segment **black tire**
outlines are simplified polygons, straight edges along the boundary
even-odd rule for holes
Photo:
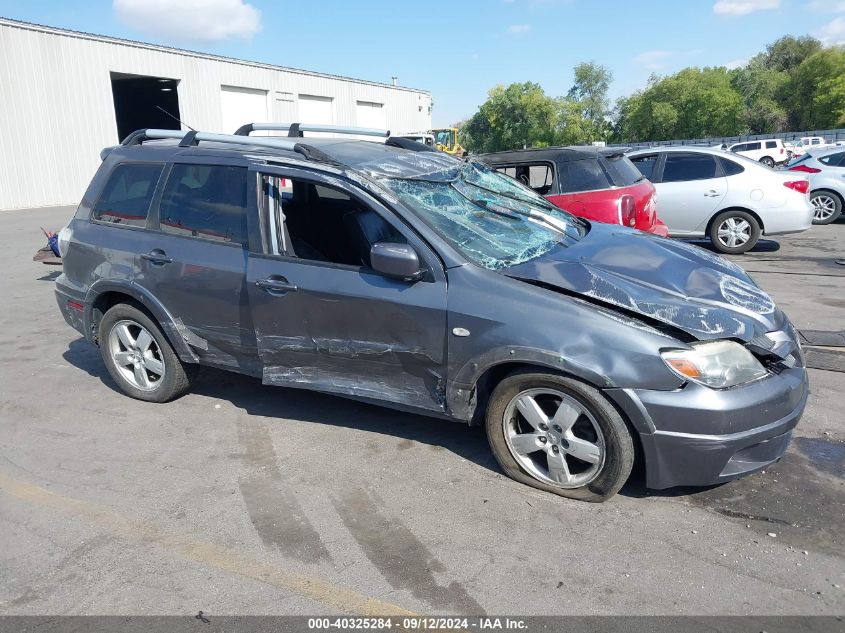
[[[718,252],[726,254],[739,254],[744,253],[753,248],[757,243],[761,233],[761,229],[757,220],[750,214],[744,211],[736,210],[729,210],[721,213],[716,216],[711,223],[709,231],[709,237],[713,246]],[[737,224],[744,220],[748,225],[748,236],[747,241],[737,246],[731,247],[728,241],[723,242],[719,236],[720,228],[732,218]]]
[[[101,357],[112,378],[126,395],[143,401],[160,403],[170,401],[182,395],[189,389],[199,370],[199,365],[184,363],[179,359],[158,324],[143,311],[132,305],[122,303],[114,306],[107,311],[101,320],[99,327],[99,341]],[[124,372],[132,373],[128,365],[121,369],[113,356],[114,349],[112,335],[116,336],[114,343],[130,351],[120,353],[131,353],[131,346],[126,346],[116,330],[126,325],[129,333],[135,332],[136,339],[142,328],[150,335],[152,341],[148,348],[147,361],[157,362],[156,368],[163,366],[163,375],[155,380],[156,372],[143,368],[139,369],[150,383],[149,389],[140,389]],[[140,353],[139,358],[145,355]]]
[[[832,191],[825,190],[811,191],[810,199],[814,206],[814,214],[813,225],[825,225],[830,224],[838,219],[842,213],[843,202],[841,197]],[[819,217],[820,213],[816,200],[825,200],[827,209],[825,210],[824,217]],[[830,202],[833,206],[832,215],[828,215]]]
[[[760,163],[765,165],[770,168],[773,168],[775,164],[775,161],[770,157],[767,156],[762,158],[759,161]]]
[[[554,374],[531,371],[517,371],[505,378],[494,389],[487,407],[486,428],[489,443],[495,457],[505,474],[519,482],[561,496],[589,502],[602,502],[613,496],[627,481],[633,466],[635,450],[631,434],[619,413],[598,390],[580,381]],[[601,430],[601,441],[595,440],[596,444],[603,442],[603,456],[600,463],[589,467],[597,470],[590,480],[577,487],[565,487],[539,478],[515,458],[506,435],[506,425],[510,426],[514,421],[506,422],[505,416],[518,396],[535,391],[541,392],[546,389],[563,394],[584,409],[572,427],[574,432],[583,422]],[[551,456],[546,447],[553,448],[556,440],[560,438],[560,446],[570,448],[563,440],[565,433],[542,440],[541,448],[532,453],[531,461],[544,462]],[[586,462],[572,461],[572,455],[567,455],[570,467]],[[563,449],[554,449],[558,454]],[[520,423],[525,424],[525,418]]]

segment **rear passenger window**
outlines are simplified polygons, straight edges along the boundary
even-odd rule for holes
[[[163,168],[162,164],[133,163],[118,165],[111,173],[100,197],[94,206],[92,214],[93,219],[110,223],[132,226],[145,226],[150,204]]]
[[[609,188],[609,182],[597,159],[578,160],[559,163],[560,172],[559,177],[561,193],[568,193],[604,189]]]
[[[166,233],[188,236],[227,243],[247,244],[247,169],[240,167],[185,164],[174,164],[165,186],[159,210],[160,230]]]
[[[697,180],[715,178],[718,174],[716,161],[713,156],[707,154],[689,153],[674,153],[667,153],[663,171],[662,182],[675,182]]]
[[[766,141],[766,148],[768,149],[772,149],[777,148],[777,142],[775,141]]]

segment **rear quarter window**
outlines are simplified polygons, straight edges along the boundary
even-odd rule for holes
[[[562,194],[586,191],[605,189],[610,186],[607,176],[601,166],[598,159],[585,159],[566,162],[561,162],[559,166],[559,173],[560,189]]]
[[[643,174],[633,164],[628,157],[622,155],[618,156],[606,157],[602,159],[610,177],[611,182],[614,186],[623,187],[630,186],[643,179]]]
[[[744,167],[737,163],[731,160],[719,157],[720,165],[721,163],[722,170],[725,176],[730,176],[738,174],[744,172]]]
[[[164,189],[159,209],[160,227],[161,232],[221,242],[245,245],[247,240],[247,169],[243,167],[188,164],[174,164]]]
[[[822,163],[829,166],[845,166],[845,152],[839,152],[827,155],[817,159]]]
[[[92,211],[92,218],[99,221],[127,226],[145,226],[152,199],[163,168],[163,164],[145,163],[125,163],[115,167],[109,176],[104,188]]]

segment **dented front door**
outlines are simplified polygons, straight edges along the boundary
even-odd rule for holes
[[[291,258],[264,256],[250,256],[247,279],[258,347],[263,366],[263,383],[305,388],[391,402],[438,411],[444,409],[445,371],[446,284],[442,281],[407,282],[385,278],[372,271],[351,269]]]
[[[284,230],[285,177],[338,187],[337,181],[331,182],[322,175],[291,168],[282,172],[265,168],[257,175],[260,191],[259,210],[262,226],[260,243],[253,244],[247,265],[247,288],[265,384],[304,388],[388,402],[434,411],[445,410],[446,356],[446,277],[442,265],[431,249],[372,196],[356,188],[347,191],[363,205],[378,214],[417,251],[425,274],[423,279],[410,281],[388,278],[365,266],[342,265],[318,260],[297,256],[287,243],[290,237]]]

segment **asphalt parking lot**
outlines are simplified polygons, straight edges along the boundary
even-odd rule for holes
[[[194,391],[177,401],[162,406],[131,400],[117,391],[94,349],[62,321],[52,296],[56,269],[30,260],[44,241],[38,226],[59,229],[71,212],[65,208],[3,212],[2,287],[6,308],[0,315],[0,527],[0,614],[321,614],[481,613],[498,614],[841,614],[845,609],[845,420],[842,415],[845,372],[811,369],[812,395],[787,456],[767,471],[719,487],[647,492],[636,476],[617,497],[602,505],[579,503],[530,489],[501,475],[490,453],[483,430],[303,391],[261,386],[260,381],[206,369]],[[800,330],[831,332],[845,330],[845,264],[845,221],[764,242],[746,256],[733,257],[774,297]]]

